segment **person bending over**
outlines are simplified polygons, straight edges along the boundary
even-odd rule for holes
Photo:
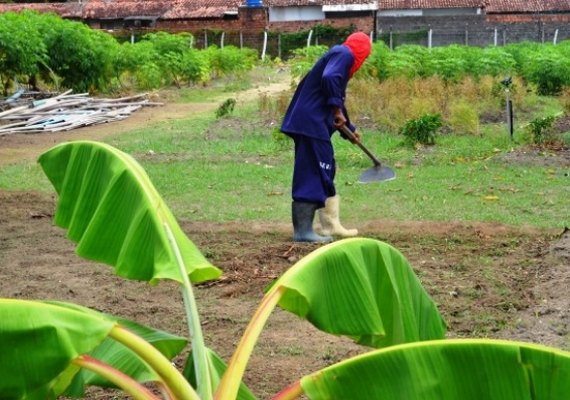
[[[350,121],[345,105],[346,88],[349,80],[364,62],[371,52],[371,42],[369,37],[361,31],[350,35],[343,44],[334,46],[316,62],[297,87],[283,120],[280,130],[294,140],[295,156],[292,183],[292,219],[294,231],[293,241],[324,242],[333,240],[330,235],[354,236],[358,233],[356,229],[347,230],[341,224],[339,218],[339,205],[340,199],[336,192],[334,181],[336,170],[333,145],[331,139],[333,133],[346,125],[354,134],[354,139],[349,139],[340,131],[342,137],[355,143],[360,140],[360,134]],[[313,220],[318,209],[322,229],[319,235],[313,229]]]

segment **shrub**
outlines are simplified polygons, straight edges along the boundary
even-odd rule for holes
[[[488,48],[481,49],[473,61],[473,69],[470,71],[473,75],[478,77],[487,75],[496,77],[498,76],[511,75],[516,67],[516,62],[513,56],[504,49],[497,47],[486,47]]]
[[[217,118],[220,118],[227,115],[231,114],[235,108],[236,100],[232,98],[229,98],[224,101],[217,109],[215,114]]]
[[[226,46],[222,48],[218,48],[217,46],[209,46],[204,52],[205,56],[209,63],[210,72],[215,76],[222,76],[234,73],[239,74],[251,70],[257,61],[258,56],[256,51],[252,49],[240,49],[234,46]]]
[[[415,145],[418,143],[426,145],[431,145],[435,144],[435,136],[438,129],[442,127],[443,123],[441,115],[437,113],[435,114],[425,114],[419,118],[408,120],[400,130],[400,133],[404,135],[407,141]]]
[[[549,137],[551,133],[551,129],[556,118],[555,114],[549,116],[536,118],[529,122],[528,129],[531,135],[533,143],[540,145],[545,143],[549,141]]]
[[[397,51],[392,54],[385,64],[385,74],[387,78],[404,77],[412,79],[417,77],[420,75],[421,67],[421,61],[416,54],[401,51]]]
[[[103,91],[107,89],[107,84],[114,75],[113,61],[116,59],[115,55],[119,48],[117,41],[109,34],[99,31],[93,30],[81,23],[58,19],[52,16],[51,19],[44,19],[38,24],[38,29],[46,45],[49,58],[47,62],[47,67],[62,79],[62,85],[77,91]]]
[[[7,97],[9,87],[14,77],[21,76],[31,76],[38,72],[38,66],[41,61],[46,59],[46,49],[41,37],[34,25],[25,15],[32,16],[35,14],[29,14],[21,15],[13,13],[0,14],[0,83],[3,87],[3,95]]]
[[[293,58],[288,61],[291,67],[291,73],[294,78],[300,78],[304,76],[312,67],[317,60],[323,55],[327,52],[328,48],[325,46],[316,45],[318,46],[303,47],[305,48],[298,49],[293,52]]]
[[[543,95],[556,95],[560,93],[564,87],[570,84],[570,66],[567,61],[567,57],[552,51],[546,51],[544,50],[540,53],[534,54],[524,65],[522,72],[524,78],[528,81],[536,84],[538,89],[538,94]]]
[[[468,59],[465,55],[465,46],[451,45],[452,46],[433,48],[430,57],[426,58],[425,69],[425,76],[437,75],[447,82],[456,82],[460,80],[466,75],[468,67]]]

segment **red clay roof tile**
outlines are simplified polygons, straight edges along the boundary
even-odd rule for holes
[[[570,11],[570,0],[487,0],[485,10],[489,13],[524,13],[547,12],[553,12],[560,11],[565,12]]]
[[[226,1],[218,0],[204,0],[200,1],[184,0],[175,0],[171,2],[171,6],[169,10],[165,12],[162,18],[167,19],[198,18],[221,18],[227,13],[237,13],[238,9],[244,2],[243,0],[230,0]]]
[[[431,9],[454,8],[477,8],[482,6],[483,0],[379,0],[378,4],[379,10],[389,10],[420,9]]]
[[[197,18],[220,18],[229,13],[236,13],[239,7],[246,5],[247,0],[173,0],[169,1],[161,0],[83,0],[83,2],[49,3],[38,3],[0,4],[0,12],[17,11],[28,9],[37,10],[41,12],[55,12],[63,17],[72,18],[120,18],[137,16],[160,17],[166,19]],[[558,12],[570,12],[570,0],[376,0],[261,0],[264,6],[282,7],[295,6],[349,5],[360,4],[364,5],[377,4],[379,10],[431,9],[454,8],[474,8],[483,7],[488,14],[517,13]]]

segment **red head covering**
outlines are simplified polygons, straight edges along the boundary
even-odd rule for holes
[[[343,44],[348,47],[351,51],[355,59],[349,73],[350,77],[359,69],[371,52],[371,42],[369,36],[361,32],[357,32],[348,36],[346,40]]]

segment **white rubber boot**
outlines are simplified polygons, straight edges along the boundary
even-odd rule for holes
[[[321,235],[334,235],[344,237],[350,237],[358,235],[358,229],[347,229],[342,226],[340,222],[339,213],[340,197],[336,194],[335,196],[327,198],[324,208],[318,210],[319,217],[321,225]]]

